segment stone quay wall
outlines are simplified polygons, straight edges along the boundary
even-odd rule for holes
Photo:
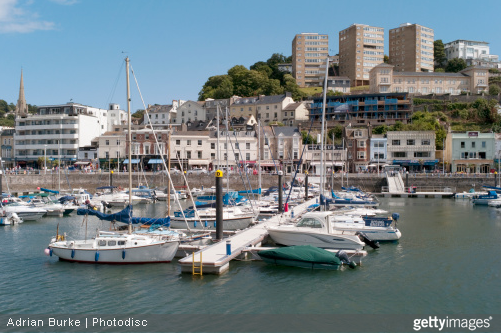
[[[2,175],[2,192],[9,191],[15,195],[19,195],[37,192],[38,187],[64,191],[74,188],[84,188],[92,193],[96,193],[96,188],[109,185],[110,181],[110,173],[86,173],[72,172],[74,173],[48,174],[40,174]],[[402,176],[406,187],[415,186],[417,191],[428,192],[441,192],[448,188],[453,192],[459,192],[468,191],[473,188],[480,192],[483,185],[495,186],[498,182],[494,175],[452,175],[432,174],[411,174]],[[347,175],[336,174],[333,179],[328,175],[326,183],[329,188],[333,182],[335,191],[343,186],[355,186],[367,191],[379,193],[387,184],[386,179],[383,175],[371,174],[351,174]],[[135,173],[132,177],[133,186],[147,185],[151,188],[168,186],[168,177],[161,173],[153,173],[139,174]],[[253,189],[258,188],[258,175],[243,175],[233,174],[229,176],[230,188],[236,190],[245,190],[243,183],[251,185]],[[186,175],[190,188],[208,188],[215,185],[215,175]],[[112,177],[113,186],[128,187],[128,175],[123,173],[114,173]],[[262,187],[265,189],[278,184],[278,175],[263,174],[262,179]],[[181,175],[173,175],[172,179],[175,186],[180,189],[185,186],[184,180]],[[284,175],[284,181],[290,181],[294,175]],[[299,178],[304,181],[304,175],[300,174]],[[226,185],[226,174],[222,182]]]

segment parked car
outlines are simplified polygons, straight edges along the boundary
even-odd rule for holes
[[[192,169],[187,171],[187,175],[193,175],[208,174],[208,171],[205,169],[198,168],[194,168]]]

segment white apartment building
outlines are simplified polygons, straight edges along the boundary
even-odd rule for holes
[[[107,117],[107,131],[112,131],[114,126],[125,125],[126,125],[128,120],[128,116],[127,111],[121,110],[119,104],[111,103],[108,110]]]
[[[16,118],[16,132],[14,136],[15,145],[14,152],[15,163],[21,165],[28,165],[32,164],[45,155],[50,158],[66,163],[76,161],[79,147],[88,146],[94,138],[100,136],[108,130],[107,110],[96,108],[75,103],[68,103],[61,105],[48,105],[38,107],[36,114]]]
[[[435,157],[436,146],[435,145],[435,131],[389,131],[387,134],[387,158],[392,164],[406,167],[407,171],[420,171],[424,169],[433,170],[438,161]]]
[[[445,54],[448,61],[455,58],[468,59],[480,59],[484,58],[486,59],[490,58],[495,57],[497,62],[498,55],[489,55],[489,43],[481,41],[463,40],[456,40],[451,42],[444,44]]]
[[[185,102],[181,105],[177,107],[176,116],[172,119],[171,123],[176,124],[180,124],[192,121],[196,121],[200,120],[205,121],[206,119],[206,111],[204,107],[195,101],[190,100]]]

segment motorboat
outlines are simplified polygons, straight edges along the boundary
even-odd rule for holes
[[[288,246],[305,245],[311,245],[317,247],[331,249],[354,250],[362,250],[366,244],[378,249],[379,245],[363,233],[355,230],[341,230],[335,229],[333,217],[335,213],[328,211],[322,212],[311,212],[307,213],[295,224],[286,224],[268,227],[268,233],[275,243]]]
[[[15,202],[11,204],[7,205],[2,205],[2,216],[6,216],[10,213],[15,213],[21,218],[25,221],[35,221],[41,218],[47,214],[47,210],[39,207],[28,206],[28,205]]]
[[[21,223],[23,223],[23,220],[15,213],[10,213],[5,216],[0,217],[0,225],[6,226],[7,225],[13,225]]]
[[[131,264],[154,263],[166,263],[171,262],[175,255],[179,245],[179,237],[173,234],[171,238],[167,239],[160,239],[141,234],[112,232],[99,230],[95,238],[82,240],[69,240],[65,235],[59,235],[52,239],[48,247],[49,255],[54,255],[58,256],[60,260],[67,261],[88,263],[111,264]]]
[[[487,204],[491,201],[499,198],[498,194],[493,190],[489,190],[486,195],[476,195],[472,197],[472,200],[473,204],[478,205],[489,205]]]
[[[123,191],[120,191],[118,187],[112,186],[104,186],[96,189],[103,192],[97,192],[95,197],[92,199],[97,200],[106,203],[103,205],[110,207],[122,207],[122,208],[127,206],[129,201],[129,195]],[[142,198],[132,194],[132,204],[148,202],[148,199]]]
[[[356,268],[356,263],[350,260],[346,252],[343,250],[333,253],[326,250],[308,245],[302,245],[296,246],[264,250],[257,253],[265,263],[276,265],[280,265],[312,269],[321,269],[338,270],[344,264],[348,265],[352,268]]]

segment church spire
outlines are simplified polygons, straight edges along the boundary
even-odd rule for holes
[[[16,106],[15,113],[16,117],[25,117],[28,113],[28,109],[25,98],[24,90],[23,71],[21,71],[21,78],[20,83],[19,98]]]

